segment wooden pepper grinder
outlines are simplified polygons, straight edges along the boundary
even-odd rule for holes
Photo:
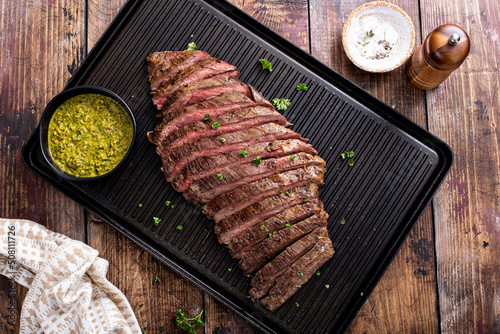
[[[425,90],[434,89],[439,85],[456,69],[461,65],[468,55],[470,50],[470,43],[469,38],[466,32],[458,26],[453,24],[446,24],[440,26],[430,33],[425,39],[423,43],[414,53],[410,58],[406,65],[406,74],[410,82],[419,89]]]

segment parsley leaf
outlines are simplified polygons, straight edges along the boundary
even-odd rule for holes
[[[154,222],[154,226],[158,226],[161,221],[161,219],[157,217],[153,217]]]
[[[354,164],[354,159],[351,159],[348,164],[351,168]]]
[[[243,150],[241,150],[240,153],[243,157],[247,157],[245,156],[249,153],[247,151]]]
[[[221,180],[227,177],[225,176],[221,173],[218,173],[217,176],[219,180]]]
[[[329,285],[325,285],[325,288],[328,289],[329,289],[330,286]]]
[[[228,271],[231,272],[232,270],[232,268],[228,268]]]
[[[177,326],[182,328],[185,331],[191,334],[196,334],[195,328],[196,326],[205,327],[205,324],[201,319],[203,313],[203,309],[199,315],[194,318],[187,318],[185,313],[182,312],[182,309],[179,309],[176,314],[175,317],[175,322]]]
[[[290,100],[289,99],[281,98],[276,98],[274,99],[273,99],[272,103],[276,108],[278,110],[283,111],[287,109],[291,104]]]
[[[252,162],[254,162],[256,164],[260,164],[262,162],[261,158],[257,156],[257,157],[252,160]]]
[[[308,88],[304,83],[300,83],[296,86],[296,90],[300,90],[307,91],[308,89]]]
[[[164,205],[168,207],[171,203],[171,202],[167,200],[167,202],[166,200],[164,204],[166,204]]]
[[[157,283],[161,283],[161,282],[157,274],[156,274],[155,278],[153,280],[153,284]]]
[[[179,225],[175,228],[180,231],[183,229],[183,226],[181,225]]]
[[[272,63],[266,59],[259,59],[260,62],[262,66],[262,70],[266,70],[266,69],[270,71],[271,73],[272,69]]]
[[[295,155],[291,155],[290,158],[290,160],[294,161],[295,159]]]
[[[220,140],[222,143],[226,143],[228,141],[224,138],[222,138]]]
[[[140,202],[138,206],[141,208],[143,207],[143,204],[141,203]]]
[[[342,218],[340,222],[340,224],[344,225],[346,221],[345,222],[345,218]]]
[[[188,44],[187,50],[196,50],[197,46],[195,42],[192,42]]]
[[[220,122],[217,122],[212,124],[212,128],[215,129],[219,127],[221,125]]]
[[[261,225],[260,228],[262,230],[266,229],[265,228],[265,225]]]
[[[207,113],[204,117],[204,119],[205,121],[210,119],[210,114]]]

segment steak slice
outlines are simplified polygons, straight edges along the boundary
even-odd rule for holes
[[[320,228],[322,235],[317,238],[317,242],[311,250],[299,259],[280,276],[275,279],[275,283],[269,292],[268,296],[261,300],[262,304],[271,311],[274,311],[299,290],[301,286],[307,282],[317,271],[317,270],[333,256],[334,252],[333,247],[326,228]]]
[[[199,140],[185,144],[172,150],[169,155],[162,156],[162,160],[164,167],[164,171],[166,175],[177,173],[188,163],[200,157],[211,156],[217,155],[232,151],[238,151],[251,144],[261,141],[267,142],[276,140],[297,139],[305,141],[299,134],[278,124],[272,123],[268,123],[262,125],[216,137],[203,138]]]
[[[234,112],[251,106],[255,106],[255,103],[251,99],[240,93],[236,92],[227,93],[222,96],[217,97],[210,100],[198,103],[187,107],[174,110],[166,114],[162,120],[152,132],[159,142],[176,130],[181,128],[186,125],[202,121],[204,121],[207,114],[212,118],[220,116],[225,113]]]
[[[148,79],[150,82],[152,78],[157,69],[163,64],[178,55],[182,53],[184,51],[162,51],[160,52],[155,52],[146,57],[146,59],[148,63]]]
[[[319,186],[313,183],[306,186],[299,187],[283,193],[273,196],[252,204],[232,215],[216,223],[214,230],[220,243],[228,244],[233,237],[242,231],[251,227],[256,224],[260,223],[278,213],[298,204],[306,202],[310,199],[317,197]],[[260,228],[265,229],[265,224],[262,224]]]
[[[314,198],[305,203],[302,203],[286,210],[266,220],[264,229],[261,229],[259,225],[254,226],[233,237],[233,239],[228,243],[228,247],[232,254],[233,258],[239,258],[253,246],[268,237],[269,233],[273,233],[289,226],[291,226],[313,215],[323,211],[323,205],[319,198]]]
[[[199,158],[185,166],[180,173],[173,175],[167,175],[167,180],[172,182],[173,187],[181,192],[187,189],[191,183],[211,174],[215,172],[223,174],[228,169],[250,163],[255,159],[264,159],[281,157],[287,155],[294,154],[302,152],[306,152],[313,155],[318,153],[311,145],[296,139],[289,140],[269,142],[261,142],[247,146],[243,150],[230,152],[216,156]]]
[[[228,215],[240,210],[244,207],[262,199],[291,189],[312,182],[322,185],[325,172],[324,166],[317,166],[313,165],[305,168],[301,168],[270,176],[239,187],[232,191],[220,195],[203,207],[203,212],[207,217],[218,221]]]
[[[307,254],[309,255],[319,255],[318,248],[322,249],[321,246],[317,247],[318,244],[325,244],[325,239],[329,240],[327,228],[321,227],[315,230],[311,233],[289,246],[273,260],[268,263],[254,275],[251,281],[251,288],[249,292],[252,301],[259,299],[266,295],[276,284],[277,280],[281,279],[282,275],[296,263],[300,259]],[[301,271],[300,270],[294,272],[295,276],[300,276],[296,273]]]
[[[291,161],[290,156],[274,159],[265,160],[258,164],[249,164],[233,168],[225,173],[225,178],[219,179],[216,172],[196,182],[192,183],[184,193],[185,198],[195,203],[206,203],[222,193],[230,191],[240,186],[257,180],[266,177],[282,172],[312,165],[326,165],[325,161],[316,155],[314,156],[304,153],[295,154],[295,159]]]
[[[250,128],[254,126],[273,122],[285,126],[292,125],[282,115],[273,108],[258,106],[253,106],[211,118],[206,121],[202,121],[187,125],[174,131],[169,135],[164,137],[162,131],[155,131],[148,133],[150,141],[157,144],[160,143],[159,147],[163,154],[169,154],[172,149],[181,145],[204,138],[239,131]]]
[[[254,97],[250,89],[247,85],[235,78],[230,77],[226,72],[218,77],[206,79],[200,81],[180,88],[168,98],[163,98],[153,101],[159,110],[163,109],[164,112],[168,112],[175,109],[187,106],[216,97],[228,92],[239,92],[249,97]]]
[[[152,101],[158,101],[159,98],[167,98],[171,95],[178,89],[183,86],[187,85],[221,74],[232,71],[236,71],[236,67],[220,60],[216,59],[204,59],[186,68],[172,76],[169,80],[162,83],[156,91]],[[152,89],[154,92],[154,88],[152,85]]]
[[[163,83],[167,83],[176,75],[185,69],[199,62],[206,60],[216,60],[207,53],[203,51],[195,50],[188,50],[182,52],[174,57],[165,62],[161,65],[157,67],[156,71],[152,75],[150,80],[151,88],[152,92],[155,92]]]
[[[323,211],[322,212],[294,225],[276,232],[269,233],[269,237],[253,247],[243,255],[239,263],[245,274],[248,274],[255,271],[260,268],[266,263],[268,259],[272,258],[283,249],[319,227],[326,227],[328,223],[328,214]]]

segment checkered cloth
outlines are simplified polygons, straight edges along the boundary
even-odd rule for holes
[[[23,304],[20,319],[20,333],[142,333],[137,320],[125,295],[106,279],[108,261],[98,257],[98,251],[81,242],[53,232],[34,222],[26,220],[0,219],[0,273],[16,281],[29,289]]]

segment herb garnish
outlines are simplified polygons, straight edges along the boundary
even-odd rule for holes
[[[141,326],[141,334],[147,334],[146,329],[146,327],[149,325],[148,322],[145,326]]]
[[[347,158],[350,159],[348,163],[348,165],[352,167],[354,164],[354,158],[353,160],[354,155],[354,151],[350,150],[352,151],[346,152],[344,152],[340,154],[340,155],[343,161],[344,160]]]
[[[175,204],[174,204],[170,206],[172,207],[170,208],[175,208]]]
[[[266,229],[265,228],[265,225],[261,225],[260,228],[262,230]]]
[[[291,225],[287,219],[285,226],[288,228],[292,227],[291,226]]]
[[[281,190],[278,190],[279,195],[280,194],[284,192],[280,189]]]
[[[140,203],[137,205],[141,208],[144,206],[142,205],[144,204]]]
[[[220,122],[217,122],[212,124],[212,128],[215,129],[219,127],[221,125]]]
[[[359,44],[363,46],[363,47],[367,45],[368,44],[370,43],[366,41],[370,38],[374,36],[373,30],[370,30],[368,33],[367,31],[363,41],[363,43],[362,45],[359,41],[358,44]]]
[[[210,114],[207,113],[204,117],[204,119],[205,121],[210,119]]]
[[[354,159],[350,159],[348,164],[351,168],[354,164]]]
[[[360,294],[360,296],[363,296],[364,295],[362,291]]]
[[[270,71],[271,73],[272,69],[272,63],[266,59],[259,59],[260,62],[262,66],[262,70],[266,70],[266,69]]]
[[[320,275],[320,271],[318,270],[316,274],[318,277]]]
[[[179,225],[175,228],[180,231],[183,229],[183,226],[181,225]]]
[[[303,276],[304,276],[303,272],[301,271],[296,273],[298,274],[296,275]]]
[[[307,202],[308,198],[306,195],[304,198],[304,202]]]
[[[164,327],[162,326],[160,326],[160,333],[163,333],[164,331]]]
[[[310,184],[314,182],[313,178],[312,180],[311,178],[308,183]]]
[[[328,289],[329,289],[330,286],[329,285],[325,285],[325,288]]]
[[[187,50],[196,50],[197,46],[195,42],[192,42],[188,44]]]
[[[254,162],[256,164],[260,164],[262,161],[260,157],[258,156],[251,161]]]
[[[227,177],[221,173],[218,173],[217,176],[219,180],[221,180]]]
[[[308,88],[304,83],[300,83],[296,86],[296,90],[300,90],[307,91],[308,89]]]
[[[298,302],[295,302],[297,308],[298,307],[300,306]]]
[[[341,225],[344,225],[346,221],[345,222],[345,218],[343,217],[340,222]]]
[[[290,160],[294,161],[295,159],[295,155],[291,155],[290,158]]]
[[[205,323],[201,320],[201,315],[202,317],[203,310],[201,311],[199,315],[194,318],[186,318],[186,314],[182,312],[182,309],[179,309],[176,314],[175,317],[175,322],[177,326],[182,328],[182,329],[190,334],[196,334],[195,328],[196,326],[205,327]]]
[[[245,156],[249,153],[247,151],[243,150],[241,150],[240,153],[243,157],[247,157]]]
[[[220,139],[222,143],[226,143],[228,141],[224,138],[222,138]]]
[[[168,207],[171,203],[171,202],[167,200],[167,202],[166,200],[164,204],[166,204],[164,205]]]
[[[161,221],[161,219],[157,217],[153,217],[154,222],[154,226],[158,226]]]
[[[290,100],[289,99],[281,98],[276,98],[274,99],[273,99],[272,103],[276,108],[278,110],[283,111],[287,109],[291,104]]]
[[[232,270],[232,268],[228,268],[228,271],[231,272]]]
[[[152,283],[154,284],[157,283],[161,283],[161,282],[157,274],[156,274],[155,278],[154,278]]]

